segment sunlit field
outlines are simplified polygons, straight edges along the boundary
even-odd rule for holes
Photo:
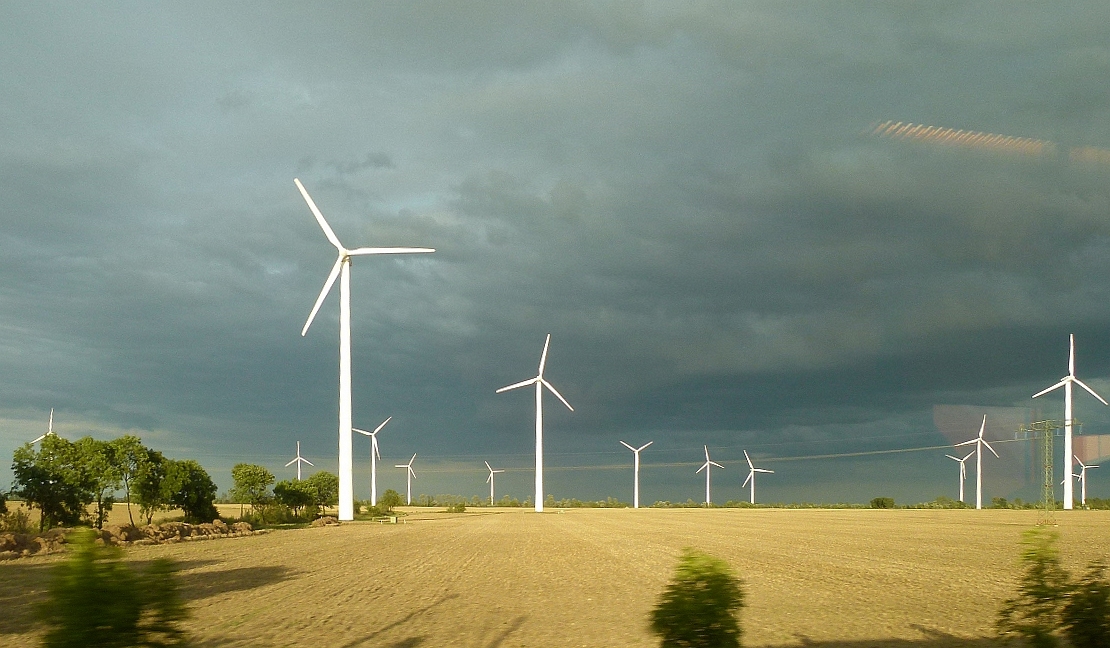
[[[234,539],[129,548],[126,559],[140,562],[166,556],[178,561],[192,616],[186,627],[200,646],[530,646],[657,646],[647,626],[648,614],[670,576],[681,548],[693,546],[728,561],[745,582],[749,605],[741,614],[746,646],[992,646],[992,623],[1001,600],[1014,592],[1020,533],[1035,523],[1037,511],[971,510],[578,509],[543,513],[498,509],[452,514],[410,508],[408,524],[350,523],[337,527],[299,529]],[[33,603],[41,598],[51,565],[61,559],[58,555],[0,562],[0,646],[34,645]],[[1076,572],[1090,559],[1110,555],[1110,511],[1058,512],[1061,552],[1067,566]]]

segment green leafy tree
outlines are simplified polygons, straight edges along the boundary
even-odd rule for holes
[[[304,481],[294,481],[284,480],[274,485],[273,490],[275,500],[280,504],[289,508],[296,517],[306,508],[315,505],[317,490]]]
[[[1053,648],[1060,644],[1056,630],[1062,625],[1062,611],[1071,589],[1068,574],[1061,565],[1055,544],[1058,537],[1057,532],[1038,527],[1023,533],[1021,561],[1025,567],[1016,597],[1005,601],[996,622],[996,630],[1003,640],[1020,640],[1035,648]]]
[[[303,482],[315,492],[313,504],[319,510],[325,507],[329,507],[337,505],[338,501],[339,487],[339,481],[336,475],[326,471],[319,471],[310,476]]]
[[[239,463],[232,468],[233,486],[231,493],[232,498],[239,503],[249,503],[254,511],[269,498],[269,486],[274,483],[275,477],[269,470],[262,466],[253,464]]]
[[[878,509],[893,509],[895,506],[895,502],[893,498],[885,497],[878,497],[871,499],[870,504],[871,508]]]
[[[680,559],[674,579],[666,587],[651,616],[651,628],[661,639],[663,648],[739,648],[742,633],[737,616],[740,609],[745,606],[743,586],[724,561],[692,549],[685,549]]]
[[[387,489],[379,499],[379,506],[383,512],[392,512],[394,508],[401,505],[404,501],[398,492],[393,489]]]
[[[42,644],[50,648],[148,646],[185,646],[185,636],[178,624],[186,618],[188,612],[179,596],[174,564],[164,559],[154,561],[144,573],[135,573],[120,560],[121,553],[117,548],[95,545],[93,531],[81,531],[70,537],[72,551],[68,559],[54,568],[48,591],[48,599],[37,608],[41,620],[48,628]]]
[[[40,509],[40,531],[48,527],[77,524],[94,498],[92,485],[88,481],[88,473],[84,469],[74,444],[56,435],[48,435],[42,440],[38,452],[29,443],[17,448],[13,454],[14,491],[29,505]]]
[[[136,480],[140,478],[145,466],[149,452],[142,444],[140,439],[132,435],[126,435],[110,441],[122,484],[124,488],[130,524],[134,527],[134,520],[132,512],[132,486]]]
[[[218,491],[217,487],[202,466],[194,460],[174,461],[172,482],[177,488],[170,498],[170,505],[183,510],[187,522],[210,522],[219,517],[218,512],[213,503]]]
[[[1073,587],[1069,597],[1062,610],[1062,617],[1064,632],[1072,648],[1104,648],[1110,645],[1110,586],[1105,577],[1106,566],[1104,562],[1097,561],[1090,564],[1083,579]]]
[[[174,495],[180,489],[180,474],[175,461],[164,458],[161,452],[145,449],[146,458],[142,462],[139,472],[132,485],[132,494],[146,523],[151,524],[155,512],[169,509]]]
[[[121,473],[115,455],[115,448],[111,443],[97,440],[90,437],[84,437],[74,444],[80,468],[84,473],[83,478],[91,489],[95,508],[94,524],[99,530],[102,526],[115,501],[114,493],[121,485]]]
[[[7,501],[7,495],[2,491],[0,491],[0,515],[7,515],[8,511],[6,503]]]

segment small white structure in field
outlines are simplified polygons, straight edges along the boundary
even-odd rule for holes
[[[575,411],[556,389],[543,377],[543,373],[551,335],[547,334],[539,365],[538,375],[533,378],[498,389],[495,393],[500,393],[521,387],[535,384],[536,418],[536,459],[535,482],[535,512],[543,512],[543,457],[542,434],[542,388],[547,387],[571,412]]]
[[[435,249],[401,247],[348,249],[343,246],[299,180],[295,178],[294,182],[319,224],[327,238],[338,251],[338,257],[318,297],[302,331],[302,337],[306,335],[307,331],[338,276],[341,276],[340,287],[340,354],[339,451],[339,520],[344,521],[354,520],[353,501],[354,494],[353,485],[352,419],[350,308],[350,256],[387,254],[432,253]]]
[[[974,451],[972,451],[962,458],[962,459],[952,455],[945,455],[949,458],[958,462],[959,464],[959,501],[963,503],[965,498],[964,493],[964,486],[966,475],[966,470],[965,463],[967,459],[971,457]]]
[[[1076,455],[1075,459],[1081,467],[1080,473],[1074,476],[1081,482],[1081,505],[1086,507],[1086,502],[1087,470],[1093,468],[1098,468],[1098,465],[1090,464],[1092,465],[1085,464]]]
[[[377,427],[373,432],[369,432],[356,428],[352,428],[353,431],[371,437],[371,505],[376,506],[377,502],[376,477],[376,460],[380,458],[379,448],[376,435],[391,419],[391,415]]]
[[[315,465],[302,457],[300,453],[300,442],[297,440],[297,449],[296,458],[284,465],[287,467],[295,463],[297,466],[297,480],[301,481],[301,463],[306,464],[311,466]]]
[[[1075,375],[1075,353],[1074,334],[1070,334],[1069,373],[1057,383],[1032,396],[1033,399],[1048,393],[1060,387],[1064,387],[1065,400],[1064,417],[1064,454],[1065,458],[1063,474],[1064,478],[1064,509],[1069,510],[1073,508],[1074,492],[1072,482],[1068,476],[1072,475],[1074,468],[1072,463],[1073,451],[1073,383],[1079,385],[1105,405],[1108,405],[1107,401],[1078,379]]]
[[[53,407],[50,412],[48,423],[48,428],[46,432],[42,435],[38,437],[31,442],[32,445],[41,441],[48,436],[52,435],[56,435],[52,428]]]
[[[706,495],[705,502],[707,505],[711,504],[710,485],[710,474],[711,466],[716,466],[723,469],[724,466],[718,463],[711,461],[709,457],[707,446],[703,446],[705,450],[705,454],[706,462],[695,472],[699,473],[704,469],[706,472]]]
[[[774,471],[765,469],[755,468],[746,450],[743,450],[749,467],[749,472],[747,477],[742,486],[747,486],[750,481],[750,503],[754,505],[755,503],[755,473],[759,472],[768,473],[774,473]]]
[[[412,467],[412,465],[418,453],[415,453],[407,464],[403,464],[395,465],[396,468],[405,468],[407,472],[406,476],[407,478],[407,493],[406,504],[411,506],[411,479],[416,477]]]
[[[982,474],[982,447],[985,446],[998,458],[999,457],[990,445],[983,437],[985,426],[986,416],[984,415],[981,427],[977,437],[965,442],[955,444],[955,448],[972,444],[976,444],[977,472],[976,497],[976,509],[982,509],[982,482],[981,478]]]
[[[494,504],[494,475],[497,473],[502,473],[506,470],[495,470],[487,463],[489,462],[484,462],[488,469],[490,473],[486,481],[490,484],[490,503],[492,507]]]
[[[639,508],[639,481],[640,459],[640,452],[653,443],[653,441],[650,441],[639,448],[635,448],[622,440],[619,442],[634,453],[634,508]]]

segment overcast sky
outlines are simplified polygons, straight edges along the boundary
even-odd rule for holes
[[[57,431],[69,439],[135,434],[170,457],[198,459],[225,490],[234,462],[262,463],[287,479],[297,440],[316,467],[337,470],[338,294],[330,296],[305,338],[299,332],[336,257],[292,182],[299,177],[346,246],[434,246],[433,256],[355,258],[352,273],[354,420],[366,429],[393,415],[381,436],[382,488],[404,489],[403,473],[390,467],[417,452],[415,493],[486,494],[484,460],[511,472],[498,476],[498,494],[531,495],[535,404],[528,390],[495,395],[496,388],[534,376],[546,333],[553,335],[545,374],[576,409],[545,401],[547,490],[558,497],[631,499],[631,454],[617,443],[653,444],[643,455],[643,500],[703,499],[703,444],[726,469],[714,472],[714,500],[740,499],[744,449],[775,474],[759,476],[762,501],[865,501],[880,494],[911,502],[956,495],[957,468],[942,449],[817,459],[805,457],[938,446],[974,437],[983,414],[1004,458],[985,462],[985,496],[1037,497],[1028,444],[1012,442],[1017,426],[1033,417],[1062,416],[1062,394],[1029,400],[1067,372],[1068,333],[1077,334],[1077,375],[1110,396],[1110,164],[1077,148],[1110,149],[1110,4],[1092,3],[479,3],[0,3],[0,459],[43,432],[52,407]],[[871,134],[875,124],[891,120],[1050,141],[1040,155]],[[1076,413],[1088,435],[1110,434],[1110,408],[1077,395]],[[368,442],[358,437],[356,496],[368,497]],[[1110,472],[1092,471],[1088,495],[1110,497]],[[10,462],[3,460],[0,486],[11,481]]]

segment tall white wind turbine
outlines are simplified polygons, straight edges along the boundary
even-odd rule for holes
[[[299,180],[293,180],[327,238],[338,251],[338,257],[318,297],[302,331],[302,336],[305,335],[337,277],[341,275],[340,290],[340,364],[339,429],[339,520],[349,521],[354,519],[353,502],[352,409],[351,380],[350,297],[350,257],[362,255],[424,253],[435,252],[430,248],[415,248],[405,247],[348,249],[343,246]]]
[[[32,445],[41,441],[48,436],[52,435],[56,435],[52,428],[53,407],[50,412],[48,423],[48,428],[47,432],[33,440],[31,443]]]
[[[380,454],[376,435],[391,419],[391,415],[377,427],[373,432],[369,432],[356,428],[352,428],[353,431],[371,437],[371,505],[376,507],[377,503],[376,476],[376,460],[380,458]]]
[[[706,498],[705,502],[707,505],[711,504],[710,489],[710,476],[711,466],[716,466],[723,469],[723,465],[710,460],[708,452],[707,446],[703,446],[705,451],[706,462],[695,472],[699,473],[704,469],[706,472]]]
[[[490,484],[490,503],[492,507],[494,504],[494,475],[498,473],[502,473],[506,470],[495,470],[487,463],[489,462],[484,462],[488,469],[490,474],[486,481]]]
[[[562,396],[543,376],[547,353],[551,335],[547,334],[539,365],[538,375],[533,378],[498,389],[495,393],[500,393],[517,388],[535,384],[536,418],[536,459],[535,482],[535,512],[543,512],[543,458],[542,435],[542,390],[544,386],[548,389],[571,411],[575,411]]]
[[[300,442],[297,440],[297,449],[296,458],[284,465],[287,467],[295,463],[297,466],[297,480],[300,481],[302,476],[301,471],[301,463],[313,466],[315,465],[302,457],[300,453]]]
[[[748,454],[745,449],[744,453],[749,467],[749,473],[742,487],[748,485],[749,481],[751,483],[750,490],[750,503],[754,505],[755,503],[755,473],[759,472],[768,473],[774,473],[774,470],[755,468]]]
[[[407,505],[411,505],[411,479],[415,477],[415,473],[412,468],[412,465],[418,453],[414,453],[414,454],[408,463],[395,465],[396,468],[405,468],[407,472],[406,474],[407,478]]]
[[[1086,503],[1087,470],[1093,468],[1097,468],[1100,466],[1091,464],[1092,465],[1085,464],[1075,455],[1075,459],[1081,467],[1080,473],[1076,476],[1081,483],[1081,505],[1085,507]]]
[[[964,502],[964,484],[966,476],[966,471],[965,462],[974,452],[973,450],[961,459],[952,455],[945,455],[949,458],[958,462],[959,464],[959,501]]]
[[[634,508],[639,508],[639,480],[640,458],[640,452],[653,443],[653,441],[650,441],[639,448],[635,448],[622,440],[620,443],[630,450],[634,452]]]
[[[1033,399],[1064,386],[1065,401],[1064,416],[1064,452],[1065,458],[1063,474],[1064,478],[1064,509],[1069,510],[1073,509],[1074,492],[1072,482],[1069,477],[1073,472],[1073,438],[1072,434],[1073,418],[1073,412],[1072,383],[1077,384],[1107,406],[1108,402],[1075,376],[1075,355],[1074,334],[1070,334],[1069,373],[1057,383],[1033,395]]]
[[[985,426],[986,416],[984,416],[982,425],[977,437],[965,442],[955,444],[955,448],[972,444],[977,445],[975,450],[977,461],[976,509],[982,509],[982,460],[982,447],[985,446],[998,458],[999,457],[990,445],[983,437]]]

